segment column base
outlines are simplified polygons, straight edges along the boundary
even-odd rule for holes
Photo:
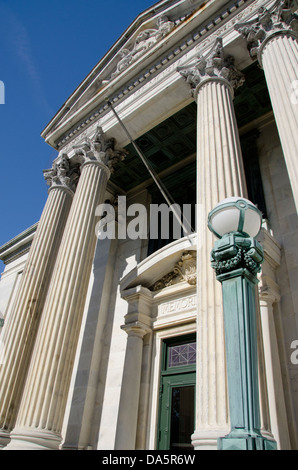
[[[233,437],[229,435],[218,439],[218,450],[277,450],[277,444],[274,440],[270,440],[262,436],[235,436]]]
[[[61,444],[62,440],[61,436],[53,432],[47,430],[37,429],[31,429],[25,428],[23,429],[15,429],[11,434],[11,442],[2,450],[58,450]]]
[[[0,432],[0,450],[1,450],[7,446],[9,444],[10,440],[10,433],[2,430]]]
[[[218,440],[220,437],[228,432],[228,428],[220,429],[213,430],[207,429],[201,430],[196,430],[191,437],[193,449],[197,451],[206,450],[218,450]]]

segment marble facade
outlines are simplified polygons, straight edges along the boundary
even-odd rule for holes
[[[297,365],[291,362],[291,346],[298,337],[298,242],[297,208],[298,48],[298,2],[282,0],[164,0],[141,14],[80,85],[42,132],[45,142],[58,152],[52,168],[43,172],[49,187],[47,202],[39,222],[0,248],[0,257],[6,265],[0,284],[0,313],[4,321],[0,334],[3,350],[0,366],[0,446],[7,450],[58,449],[123,450],[158,449],[160,426],[161,368],[164,346],[177,338],[196,335],[196,356],[195,417],[188,445],[197,450],[217,449],[217,439],[229,433],[229,421],[221,288],[209,263],[213,239],[207,228],[207,215],[217,202],[230,196],[260,197],[260,184],[248,175],[248,168],[256,159],[266,208],[260,240],[264,247],[265,259],[259,281],[258,336],[262,433],[276,441],[279,449],[298,449],[298,416]],[[141,204],[148,209],[156,194],[152,177],[140,163],[117,115],[153,166],[161,181],[169,181],[178,197],[194,190],[196,209],[196,232],[151,250],[149,237],[133,239],[123,237],[96,239],[97,207],[108,200],[117,210],[117,196],[126,195],[128,205]],[[256,137],[247,159],[243,141],[254,132]],[[118,232],[122,221],[116,217]]]

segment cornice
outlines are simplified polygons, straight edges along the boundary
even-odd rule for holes
[[[29,252],[32,241],[37,228],[38,222],[15,237],[0,248],[0,259],[6,264],[11,262]]]
[[[203,50],[208,47],[213,38],[224,33],[229,29],[233,29],[234,24],[251,15],[265,1],[257,0],[235,0],[220,10],[215,8],[215,4],[219,0],[211,0],[203,10],[194,13],[180,22],[172,32],[125,70],[124,74],[120,74],[110,81],[79,109],[75,113],[63,119],[56,127],[53,119],[42,134],[46,141],[60,152],[66,145],[104,116],[110,111],[105,99],[108,93],[111,102],[116,105],[129,97],[160,73],[170,67],[190,51]],[[198,14],[202,17],[198,27]],[[160,55],[160,51],[164,51],[164,55]],[[214,7],[211,15],[211,6]],[[176,39],[180,39],[177,45]],[[203,19],[203,12],[206,18]],[[139,70],[138,75],[135,70]],[[228,23],[232,20],[231,25]]]

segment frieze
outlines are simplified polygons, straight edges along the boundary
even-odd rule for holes
[[[193,295],[178,299],[163,303],[158,306],[158,315],[165,315],[196,310],[197,304],[197,295],[195,294]]]
[[[157,21],[157,29],[147,29],[139,33],[136,39],[132,51],[127,48],[122,48],[119,54],[121,58],[117,65],[116,71],[112,74],[111,79],[115,78],[115,77],[121,73],[134,62],[138,59],[150,49],[158,42],[171,32],[175,26],[174,22],[170,21],[166,16],[161,16]]]
[[[196,47],[196,51],[202,53],[208,49],[216,40],[218,37],[222,37],[227,32],[231,30],[234,26],[236,24],[244,18],[248,17],[255,13],[261,5],[264,5],[264,0],[257,0],[236,15],[231,19],[218,28],[204,40],[199,43]],[[224,20],[233,13],[233,9],[232,6],[229,10],[229,15],[227,13],[222,15]],[[243,5],[246,1],[242,2],[238,2],[238,8]]]

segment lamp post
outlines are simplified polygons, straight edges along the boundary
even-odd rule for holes
[[[208,227],[218,238],[211,253],[211,264],[216,273],[216,278],[222,285],[227,368],[231,432],[218,440],[218,450],[276,450],[276,442],[262,436],[261,431],[258,380],[257,342],[256,321],[256,294],[257,274],[260,270],[263,259],[263,251],[262,247],[255,238],[261,229],[262,214],[248,199],[234,197],[223,200],[208,215]]]

